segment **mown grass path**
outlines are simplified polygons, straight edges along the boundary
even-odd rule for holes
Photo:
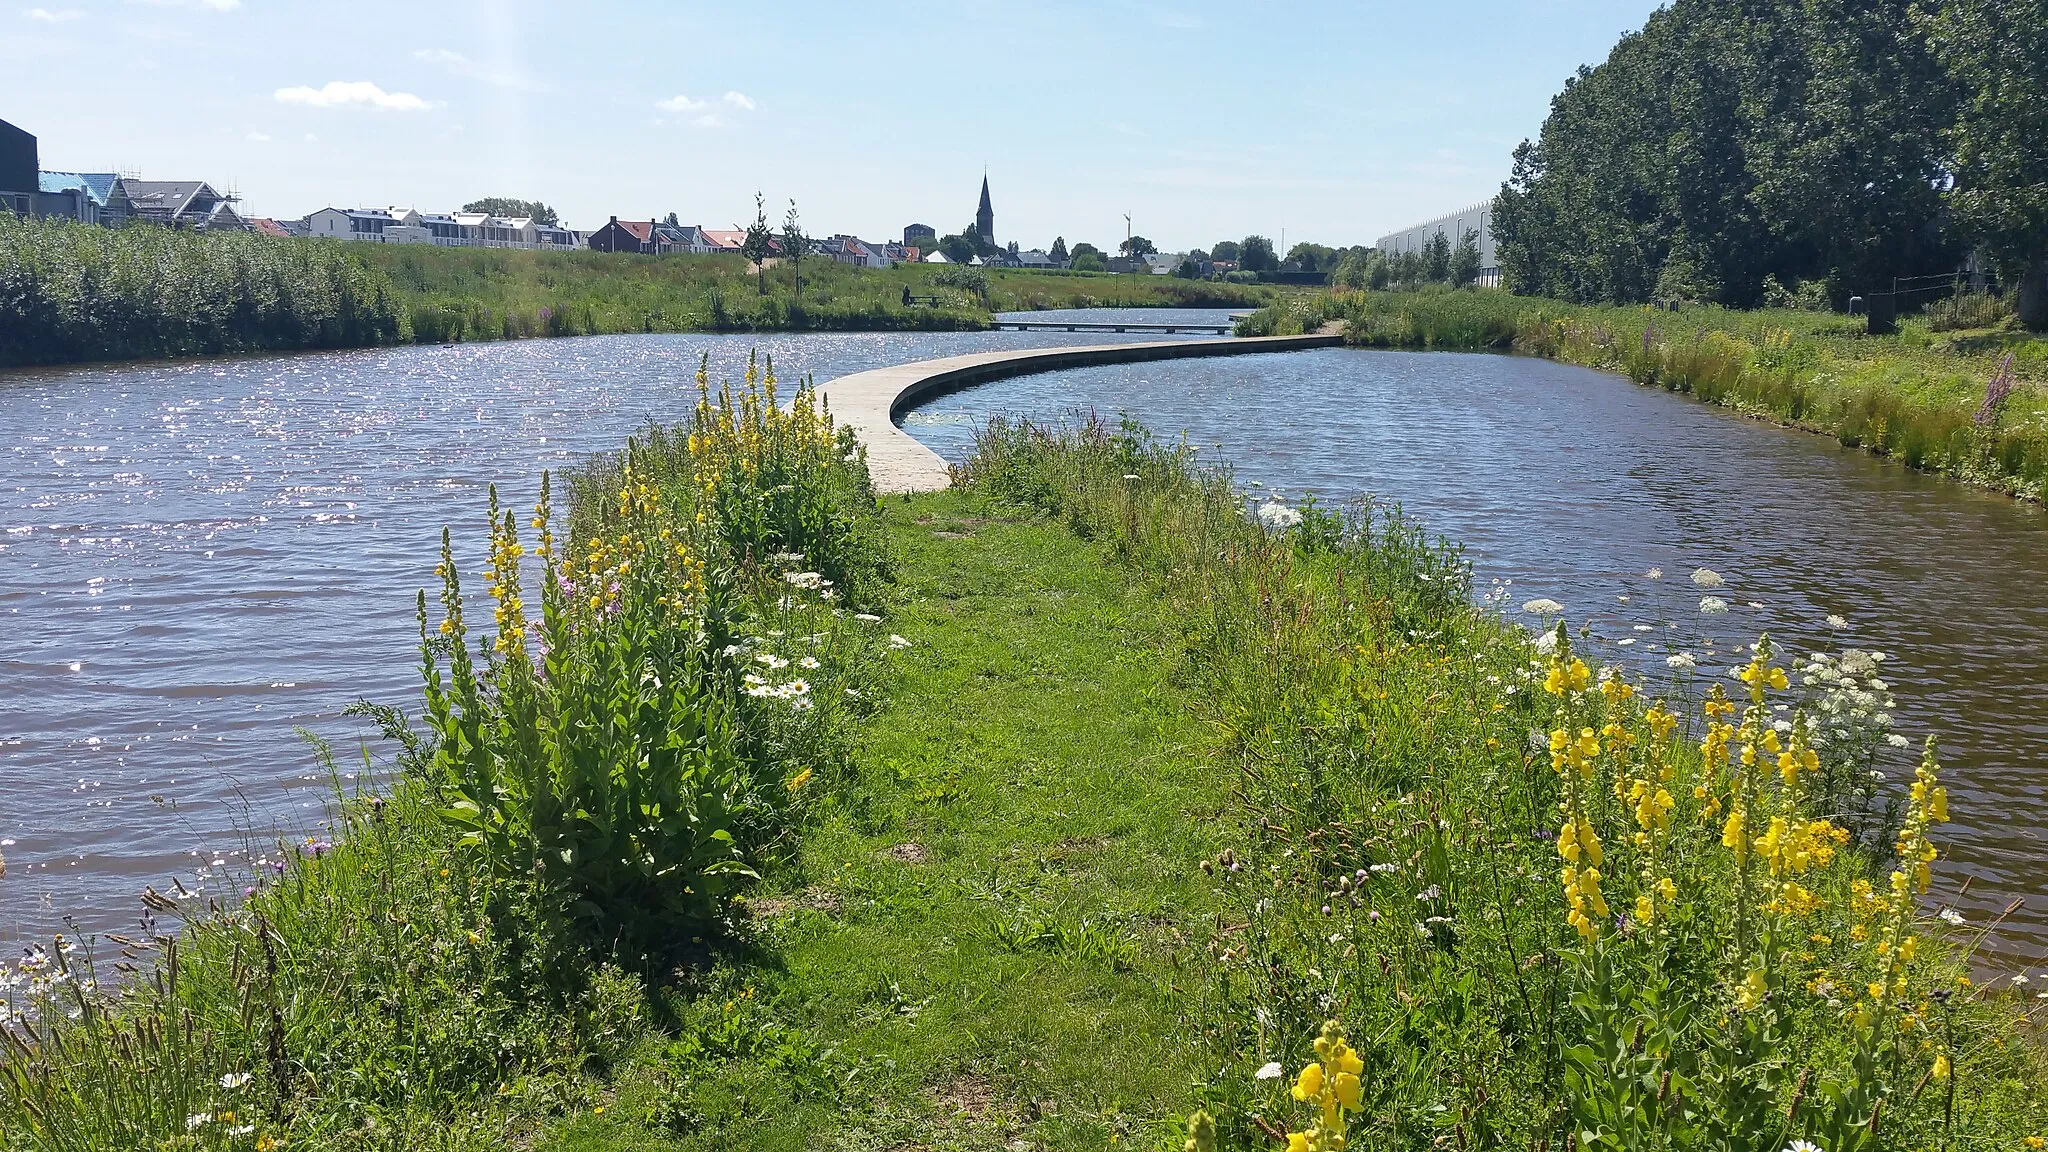
[[[673,1143],[680,1148],[922,1149],[1154,1147],[1185,1114],[1195,1073],[1176,1031],[1199,980],[1176,980],[1178,940],[1205,937],[1216,905],[1199,860],[1212,854],[1230,780],[1202,759],[1203,731],[1152,640],[1162,623],[1156,602],[1062,527],[995,514],[968,496],[949,492],[887,504],[901,596],[885,627],[910,639],[860,753],[849,800],[808,833],[799,863],[750,900],[761,954],[729,972],[729,988],[699,997],[703,1012],[737,1014],[778,1036],[788,1055],[754,1053],[697,1082]],[[660,1077],[655,1057],[625,1076],[613,1110],[571,1122],[557,1147],[649,1147],[640,1118]]]

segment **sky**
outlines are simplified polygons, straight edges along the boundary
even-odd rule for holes
[[[896,238],[914,221],[951,233],[970,221],[987,171],[1000,241],[1047,247],[1057,235],[1111,249],[1131,226],[1169,252],[1259,233],[1290,243],[1356,244],[1488,198],[1508,175],[1514,146],[1538,131],[1552,97],[1579,66],[1598,62],[1658,6],[1648,0],[1224,3],[1099,0],[1083,3],[908,2],[584,3],[189,0],[0,0],[0,117],[39,136],[43,168],[203,180],[240,193],[246,215],[294,218],[326,206],[403,205],[445,211],[490,194],[546,201],[574,228],[674,212],[684,223],[733,228],[751,219],[757,189],[777,224],[793,199],[809,234]]]

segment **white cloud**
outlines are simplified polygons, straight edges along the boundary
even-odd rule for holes
[[[387,92],[369,81],[346,82],[331,81],[321,88],[302,86],[277,89],[273,97],[279,103],[304,105],[323,108],[362,105],[390,111],[423,111],[430,107],[429,103],[414,94],[402,92]]]
[[[242,0],[141,0],[141,2],[152,6],[194,8],[217,12],[228,12],[240,8]]]
[[[272,139],[269,135],[259,132],[251,132],[246,135],[246,140],[253,143],[269,143]]]
[[[535,90],[539,87],[531,78],[516,70],[494,68],[457,52],[443,48],[418,49],[412,54],[416,60],[442,68],[455,75],[511,89]]]
[[[60,9],[54,11],[40,7],[24,10],[23,15],[29,20],[51,24],[56,24],[80,19],[84,14],[78,9]]]
[[[692,123],[704,127],[720,127],[726,123],[722,113],[727,110],[753,111],[756,107],[755,101],[739,91],[728,91],[717,100],[692,98],[682,94],[655,102],[657,110],[676,114],[695,115]]]

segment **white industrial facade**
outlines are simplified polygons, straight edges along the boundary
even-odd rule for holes
[[[1476,234],[1481,266],[1478,283],[1487,286],[1499,286],[1500,274],[1491,228],[1494,201],[1490,199],[1468,207],[1382,237],[1375,243],[1378,250],[1392,258],[1411,251],[1420,252],[1436,233],[1443,232],[1454,250],[1467,232]]]

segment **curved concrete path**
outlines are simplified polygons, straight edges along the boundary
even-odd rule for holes
[[[1148,342],[977,353],[899,365],[842,376],[819,387],[837,423],[850,425],[867,450],[869,467],[877,491],[886,494],[941,490],[951,483],[946,462],[895,424],[896,413],[936,395],[995,379],[1096,364],[1288,351],[1340,345],[1341,335],[1307,335]]]

